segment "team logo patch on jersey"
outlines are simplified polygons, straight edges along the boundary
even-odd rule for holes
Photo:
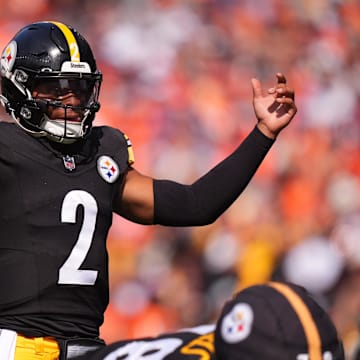
[[[237,303],[233,308],[227,315],[223,318],[221,326],[221,335],[226,343],[234,343],[239,342],[245,339],[250,335],[252,327],[253,321],[254,316],[253,311],[249,304],[245,303]]]
[[[99,158],[97,162],[97,168],[100,175],[106,182],[111,183],[115,182],[119,176],[120,174],[119,168],[117,164],[111,157],[105,155],[100,157]]]
[[[15,41],[11,41],[4,50],[1,56],[1,60],[0,71],[3,76],[7,76],[5,75],[10,71],[11,71],[15,61],[17,52],[17,45]]]

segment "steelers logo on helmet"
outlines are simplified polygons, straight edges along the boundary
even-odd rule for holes
[[[246,303],[237,303],[233,308],[224,318],[221,325],[221,334],[225,342],[230,343],[234,343],[239,342],[245,339],[250,335],[252,327],[254,316],[253,311],[250,305]]]
[[[111,157],[105,155],[98,157],[97,163],[97,167],[99,175],[107,182],[110,183],[114,183],[118,178],[120,174],[119,168],[117,164]]]
[[[15,41],[11,41],[6,47],[3,52],[1,58],[0,72],[2,76],[5,76],[11,71],[15,61],[17,52],[17,45]]]

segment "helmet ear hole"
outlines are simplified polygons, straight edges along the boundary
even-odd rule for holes
[[[97,68],[95,59],[88,43],[75,29],[62,23],[54,22],[37,22],[24,27],[18,32],[4,50],[1,57],[1,104],[23,129],[31,133],[36,133],[40,136],[49,136],[52,140],[57,139],[62,142],[69,142],[74,141],[85,136],[90,132],[95,115],[100,107],[98,99],[102,75]],[[80,104],[73,105],[62,102],[63,97],[70,92],[80,100]],[[41,96],[33,91],[36,84],[44,85]],[[55,118],[48,115],[53,108],[60,110],[56,113],[63,114]],[[44,124],[48,121],[56,121],[56,124]],[[65,84],[72,84],[67,89]],[[48,89],[44,86],[49,83]]]

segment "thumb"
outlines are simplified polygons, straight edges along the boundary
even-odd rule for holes
[[[254,98],[258,98],[262,96],[262,91],[261,84],[259,80],[255,78],[252,78],[251,81],[253,92],[253,94]]]

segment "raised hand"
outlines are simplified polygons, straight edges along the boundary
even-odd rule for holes
[[[263,90],[260,81],[254,77],[251,80],[253,91],[253,106],[258,122],[257,126],[262,133],[271,138],[275,139],[279,132],[288,125],[295,115],[297,111],[297,108],[295,104],[295,97],[294,90],[287,85],[285,76],[281,73],[276,73],[277,83],[274,87],[269,88],[266,93]]]

